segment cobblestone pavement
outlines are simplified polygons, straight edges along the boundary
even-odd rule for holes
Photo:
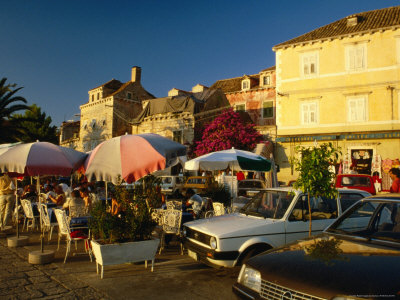
[[[180,255],[179,244],[174,240],[159,256],[157,253],[153,272],[145,268],[143,263],[125,264],[105,267],[103,280],[96,274],[96,262],[90,262],[89,256],[84,253],[83,243],[78,244],[78,250],[72,245],[71,253],[79,252],[85,255],[69,256],[64,265],[65,241],[61,242],[59,251],[57,251],[57,234],[54,234],[51,243],[45,242],[45,250],[55,250],[55,258],[52,263],[44,265],[32,265],[28,263],[29,252],[40,250],[39,232],[31,232],[22,234],[29,237],[29,244],[23,247],[11,248],[7,247],[7,239],[0,236],[0,299],[123,299],[142,299],[163,300],[167,299],[182,300],[188,299],[193,300],[227,300],[236,299],[231,290],[232,285],[236,280],[240,267],[229,269],[215,269],[194,261],[186,255]]]
[[[0,299],[88,299],[109,299],[105,295],[91,287],[81,280],[61,269],[56,264],[38,265],[32,265],[27,262],[28,252],[25,248],[8,248],[6,243],[7,239],[3,238],[0,241]]]

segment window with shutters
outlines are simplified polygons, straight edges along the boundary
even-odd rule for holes
[[[366,56],[366,52],[367,48],[365,43],[361,44],[359,44],[349,45],[345,47],[346,55],[346,70],[351,72],[356,71],[362,71],[366,69],[366,61],[367,63]]]
[[[348,97],[347,100],[347,108],[348,114],[347,118],[348,122],[362,122],[367,121],[367,96],[356,96],[352,97]]]
[[[306,103],[301,103],[301,121],[302,125],[314,125],[318,124],[319,113],[318,110],[318,103],[316,102],[304,102]]]
[[[313,77],[319,74],[319,56],[318,52],[313,51],[315,52],[307,52],[302,54],[301,57],[301,73],[303,77]]]

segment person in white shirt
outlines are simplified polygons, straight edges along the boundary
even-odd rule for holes
[[[186,205],[192,207],[194,214],[195,212],[196,217],[199,217],[203,207],[203,201],[202,197],[195,193],[193,189],[190,188],[186,190],[186,198],[187,200]]]

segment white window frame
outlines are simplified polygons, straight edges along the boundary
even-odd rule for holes
[[[250,79],[244,79],[243,81],[242,79],[241,86],[242,90],[249,90],[250,88]]]
[[[306,101],[300,103],[300,116],[301,124],[307,126],[314,126],[319,124],[319,105],[318,101]]]
[[[245,102],[243,103],[238,103],[234,105],[234,109],[236,112],[239,111],[246,111],[247,107],[246,108],[246,104]],[[238,110],[238,106],[244,106],[244,110]]]
[[[354,123],[367,122],[368,120],[368,96],[366,95],[357,95],[353,96],[348,96],[347,99],[346,103],[347,109],[347,121],[350,123]]]
[[[319,52],[317,51],[311,51],[309,52],[305,52],[300,55],[300,62],[301,70],[300,72],[303,78],[315,77],[319,75]]]
[[[82,126],[82,128],[86,130],[88,126],[88,121],[87,120],[85,121],[84,122]]]
[[[273,119],[274,117],[274,101],[272,100],[266,100],[262,102],[262,118],[267,119]],[[272,116],[265,116],[264,113],[264,103],[268,103],[266,102],[271,102],[272,104]]]
[[[265,86],[270,86],[271,84],[271,75],[267,74],[269,75],[263,75],[262,78],[262,85]],[[265,79],[268,78],[267,83],[265,83]]]
[[[363,71],[367,69],[367,43],[359,43],[355,44],[345,45],[345,63],[346,71],[351,72],[358,72]]]

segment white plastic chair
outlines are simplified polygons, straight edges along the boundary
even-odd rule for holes
[[[24,213],[24,223],[22,231],[23,231],[26,225],[27,230],[27,232],[29,228],[35,229],[33,228],[37,227],[37,220],[39,216],[34,216],[32,206],[31,201],[26,199],[22,199],[21,201],[21,205],[23,209]]]
[[[87,212],[85,206],[81,205],[78,205],[74,206],[70,206],[69,209],[69,217],[70,219],[73,218],[87,216]]]
[[[77,241],[81,240],[85,242],[85,251],[89,254],[90,258],[91,262],[92,261],[92,257],[90,249],[88,249],[89,242],[87,236],[81,236],[72,238],[71,236],[71,232],[68,219],[67,218],[65,211],[60,209],[55,209],[54,212],[56,216],[58,223],[59,228],[58,237],[58,245],[57,252],[59,249],[61,236],[65,236],[66,238],[67,245],[66,249],[66,253],[65,257],[64,262],[65,263],[69,253],[70,253],[71,243],[73,240],[75,243],[75,248],[77,251]],[[83,229],[81,228],[75,228],[74,226],[74,229]]]
[[[213,202],[214,216],[218,216],[226,214],[225,213],[225,208],[223,203]]]
[[[43,223],[44,230],[45,232],[49,232],[48,241],[50,241],[52,237],[53,230],[55,226],[58,226],[58,222],[51,222],[51,221],[47,206],[46,204],[41,204],[42,221]]]
[[[170,209],[168,209],[163,212],[162,217],[162,227],[163,231],[162,232],[161,243],[159,253],[160,255],[165,246],[165,235],[168,234],[173,234],[177,236],[180,242],[181,252],[182,256],[183,254],[183,246],[181,238],[181,228],[182,214],[182,210]]]

